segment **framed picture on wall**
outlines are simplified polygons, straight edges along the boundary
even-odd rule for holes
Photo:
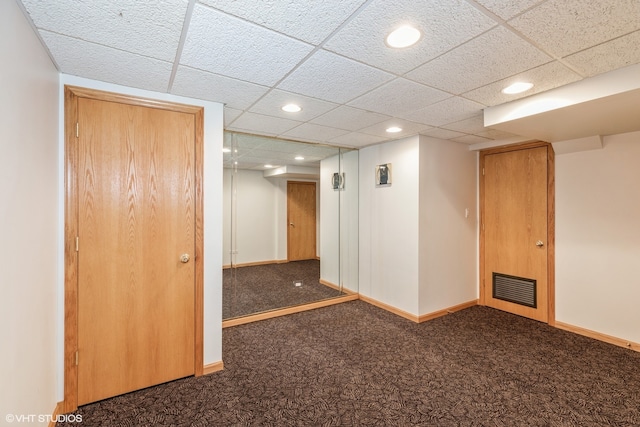
[[[390,163],[385,164],[377,165],[375,169],[375,180],[376,186],[390,186],[392,182],[392,177],[391,173],[392,169]]]
[[[344,173],[333,173],[332,180],[332,188],[335,190],[340,190],[344,189]]]

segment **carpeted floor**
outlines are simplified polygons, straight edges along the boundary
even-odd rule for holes
[[[603,343],[486,307],[474,307],[418,325],[358,300],[311,311],[225,329],[223,333],[224,371],[198,378],[187,378],[82,407],[82,426],[449,426],[640,426],[640,353]]]
[[[240,267],[234,270],[230,269],[223,269],[223,319],[228,319],[266,311],[309,303],[342,295],[339,291],[320,283],[320,260],[304,260],[278,264]],[[301,287],[294,286],[293,282],[300,280],[304,283]]]

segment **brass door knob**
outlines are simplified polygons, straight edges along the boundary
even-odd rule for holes
[[[180,262],[184,263],[188,263],[190,259],[190,255],[186,253],[184,254],[182,254],[180,258]]]
[[[536,246],[541,247],[545,244],[540,240],[539,239],[536,243]]]

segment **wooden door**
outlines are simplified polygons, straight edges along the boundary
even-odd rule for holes
[[[84,404],[194,374],[195,238],[195,180],[194,147],[195,123],[193,114],[80,97],[78,101],[78,163],[77,167],[78,237],[78,405]]]
[[[549,262],[549,249],[552,245],[549,220],[550,207],[549,198],[550,178],[549,145],[533,147],[482,155],[482,219],[481,247],[484,251],[481,282],[481,299],[485,305],[544,322],[549,322],[550,277]]]
[[[316,259],[316,182],[295,182],[291,181],[287,183],[287,193],[288,245],[288,261]]]

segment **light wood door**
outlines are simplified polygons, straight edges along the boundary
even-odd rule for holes
[[[80,98],[78,102],[78,166],[77,170],[78,212],[78,405],[84,404],[194,374],[194,254],[195,248],[194,115],[185,113],[99,100]],[[180,258],[187,253],[190,260]]]
[[[316,258],[316,182],[297,182],[289,181],[287,187],[288,249],[288,261],[312,259]]]
[[[549,295],[548,272],[548,146],[531,148],[485,155],[483,165],[483,227],[484,261],[482,283],[484,287],[484,303],[489,306],[544,322],[548,321],[548,299]],[[509,276],[508,279],[535,281],[535,287],[530,287],[530,283],[523,284],[525,302],[529,293],[536,306],[523,305],[518,298],[506,298],[494,286],[494,273]],[[514,294],[521,292],[518,288],[520,281],[514,284]],[[504,293],[509,295],[511,291]]]

